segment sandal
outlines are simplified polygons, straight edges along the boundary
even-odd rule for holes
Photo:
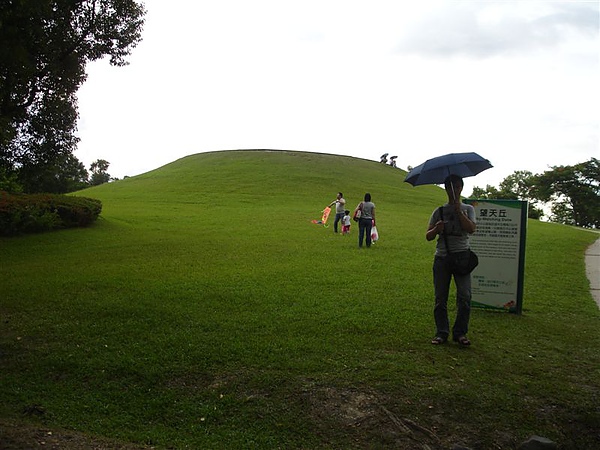
[[[444,338],[439,336],[437,336],[433,338],[431,342],[432,345],[439,345],[443,344],[448,340]]]
[[[456,343],[457,341],[459,345],[464,346],[470,346],[471,344],[470,340],[465,336],[464,335],[455,339]]]

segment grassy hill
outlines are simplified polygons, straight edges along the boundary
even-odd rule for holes
[[[471,314],[471,349],[428,344],[434,333],[431,267],[434,243],[424,240],[429,214],[446,199],[443,190],[434,186],[413,187],[403,182],[405,172],[371,161],[324,154],[276,151],[229,151],[192,155],[145,174],[77,193],[103,201],[103,214],[94,227],[0,240],[0,432],[30,424],[54,430],[69,430],[155,448],[447,448],[459,442],[474,448],[513,448],[532,434],[547,436],[568,450],[600,446],[600,314],[590,294],[584,267],[584,249],[599,236],[586,230],[532,221],[528,225],[524,310],[522,316],[479,310]],[[311,223],[341,189],[351,209],[370,191],[377,208],[380,241],[370,249],[358,250],[356,224],[348,237]]]

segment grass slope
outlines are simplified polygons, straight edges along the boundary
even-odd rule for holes
[[[428,343],[433,334],[431,265],[434,244],[425,241],[424,234],[431,211],[446,199],[442,190],[433,186],[414,188],[403,182],[405,172],[367,160],[322,154],[276,151],[231,151],[192,155],[145,174],[83,191],[81,195],[103,200],[103,217],[91,228],[0,240],[0,367],[0,417],[164,448],[426,448],[447,448],[458,441],[475,448],[512,448],[532,434],[548,436],[566,449],[600,446],[600,314],[591,297],[582,253],[598,237],[593,232],[531,221],[528,229],[524,313],[520,316],[475,309],[471,323],[473,347],[463,350],[453,345],[434,347]],[[368,190],[376,204],[381,241],[369,250],[358,250],[356,224],[347,238],[310,222],[342,190],[352,209]]]

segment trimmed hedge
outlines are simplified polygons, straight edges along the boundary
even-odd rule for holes
[[[99,200],[90,198],[52,194],[10,194],[6,192],[0,191],[0,235],[8,236],[26,233],[40,232],[58,229],[76,227],[84,227],[89,225],[97,219],[102,209],[102,204]]]

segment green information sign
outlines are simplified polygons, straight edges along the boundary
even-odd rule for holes
[[[520,314],[522,311],[526,232],[528,203],[524,201],[512,200],[479,200],[469,199],[464,202],[470,204],[475,208],[477,228],[475,233],[470,236],[470,245],[472,249],[479,257],[479,265],[472,273],[472,306],[486,308],[501,309]]]

